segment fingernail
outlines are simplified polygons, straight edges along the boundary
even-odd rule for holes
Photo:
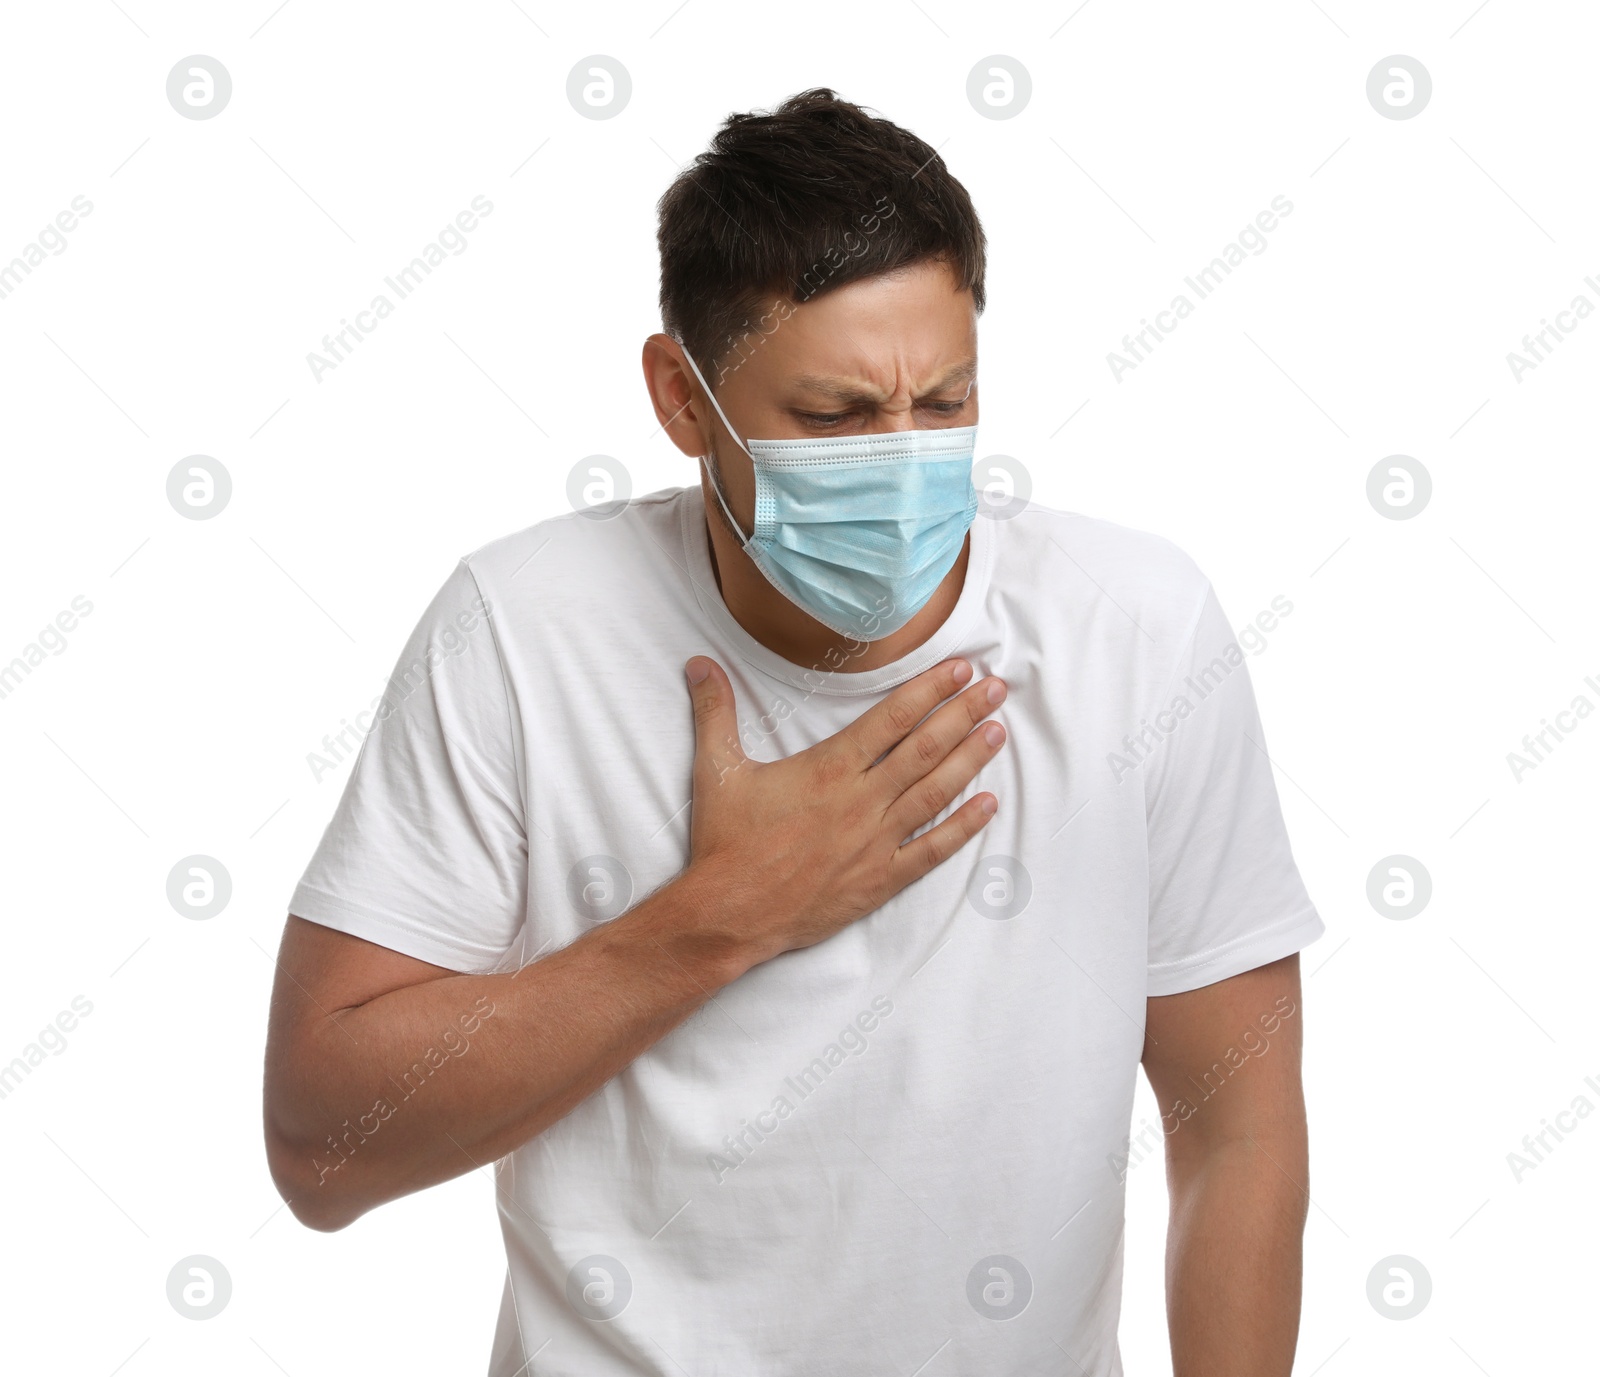
[[[993,815],[997,807],[997,801],[992,797],[985,797],[980,804],[980,811],[986,815]]]
[[[1004,683],[997,679],[990,684],[986,692],[987,700],[990,704],[999,704],[1005,696],[1006,690]]]
[[[964,684],[972,675],[972,666],[966,660],[959,660],[954,664],[953,676],[957,684]]]
[[[686,674],[688,681],[691,685],[698,685],[708,677],[711,662],[702,657],[693,657],[686,664]]]
[[[1000,745],[1004,738],[1004,730],[998,723],[990,723],[985,728],[985,740],[992,747]]]

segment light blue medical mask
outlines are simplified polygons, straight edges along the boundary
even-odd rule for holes
[[[756,489],[754,528],[748,538],[731,515],[714,472],[706,465],[713,489],[746,554],[780,592],[832,631],[862,641],[876,641],[901,628],[926,604],[955,563],[977,511],[978,496],[971,479],[976,426],[778,440],[740,440],[691,356],[686,358],[730,434],[752,460]]]

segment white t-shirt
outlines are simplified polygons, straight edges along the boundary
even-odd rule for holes
[[[1008,520],[976,519],[964,591],[933,638],[894,664],[863,672],[807,670],[762,647],[729,614],[713,578],[701,491],[692,486],[548,520],[488,544],[459,562],[413,632],[327,832],[289,904],[297,915],[463,973],[514,969],[575,939],[676,876],[687,863],[694,731],[682,665],[696,652],[715,657],[733,681],[746,753],[761,761],[787,756],[845,727],[894,686],[956,653],[1007,682],[1007,744],[961,797],[992,790],[999,812],[965,848],[875,912],[821,943],[755,966],[565,1117],[498,1163],[500,1213],[510,1262],[490,1375],[803,1377],[922,1372],[927,1377],[1018,1377],[1078,1370],[1117,1377],[1126,1145],[1147,997],[1194,989],[1291,954],[1324,932],[1291,856],[1243,652],[1204,574],[1167,540],[1035,505]]]

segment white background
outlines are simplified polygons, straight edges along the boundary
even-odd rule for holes
[[[82,194],[94,209],[0,304],[0,442],[6,455],[0,664],[82,595],[94,610],[0,705],[10,948],[0,979],[0,1063],[81,995],[94,1009],[0,1106],[5,1158],[5,1366],[86,1374],[482,1372],[505,1268],[487,1171],[383,1208],[337,1236],[308,1232],[279,1206],[260,1142],[260,1062],[272,965],[289,895],[337,799],[348,765],[316,781],[305,758],[376,695],[419,613],[463,552],[567,508],[566,475],[587,454],[620,458],[639,493],[695,480],[692,466],[657,433],[638,370],[641,339],[657,328],[654,200],[727,115],[826,84],[920,133],[972,192],[990,239],[979,452],[1021,459],[1041,502],[1163,533],[1197,558],[1240,627],[1282,594],[1294,604],[1251,665],[1298,861],[1330,931],[1303,959],[1313,1167],[1300,1373],[1531,1373],[1592,1352],[1593,1231],[1600,1124],[1589,1118],[1518,1181],[1506,1155],[1600,1078],[1593,1011],[1593,774],[1600,724],[1591,717],[1518,782],[1505,757],[1600,675],[1593,598],[1597,317],[1518,381],[1506,355],[1600,276],[1594,161],[1600,21],[1582,4],[1166,3],[752,5],[710,0],[565,8],[510,0],[456,6],[119,3],[7,6],[0,55],[0,264]],[[1161,1295],[1163,1175],[1154,1161],[1131,1171],[1122,1346],[1130,1375],[1167,1371]],[[494,213],[348,360],[316,381],[305,357],[480,193]],[[1105,358],[1280,194],[1294,211],[1144,364],[1117,380]],[[232,501],[214,520],[184,520],[166,500],[167,473],[191,454],[213,455],[232,474]],[[209,922],[182,917],[165,897],[168,871],[190,854],[215,856],[232,876],[232,902]],[[167,72],[191,53],[223,62],[234,94],[215,119],[181,119],[165,98]],[[168,1270],[191,1253],[225,1264],[233,1300],[209,1322],[181,1318],[165,1297]],[[1415,119],[1383,119],[1366,100],[1367,72],[1392,53],[1426,65],[1433,98]],[[1432,902],[1407,922],[1382,917],[1365,897],[1373,864],[1403,852],[1432,874]],[[615,119],[580,119],[566,98],[567,72],[592,53],[623,63],[634,92]],[[965,97],[968,71],[994,53],[1027,67],[1033,97],[1014,119],[982,119]],[[1414,519],[1386,520],[1366,499],[1368,471],[1398,453],[1429,469],[1434,496]],[[1434,1283],[1428,1308],[1398,1322],[1368,1304],[1367,1273],[1392,1253],[1421,1261]]]

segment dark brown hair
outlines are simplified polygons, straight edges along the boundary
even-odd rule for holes
[[[713,382],[776,326],[764,306],[774,298],[798,304],[844,284],[932,260],[945,261],[981,311],[984,305],[985,235],[967,192],[928,144],[887,119],[874,116],[825,87],[793,95],[770,113],[731,113],[706,150],[681,172],[657,203],[663,329],[686,347]]]

